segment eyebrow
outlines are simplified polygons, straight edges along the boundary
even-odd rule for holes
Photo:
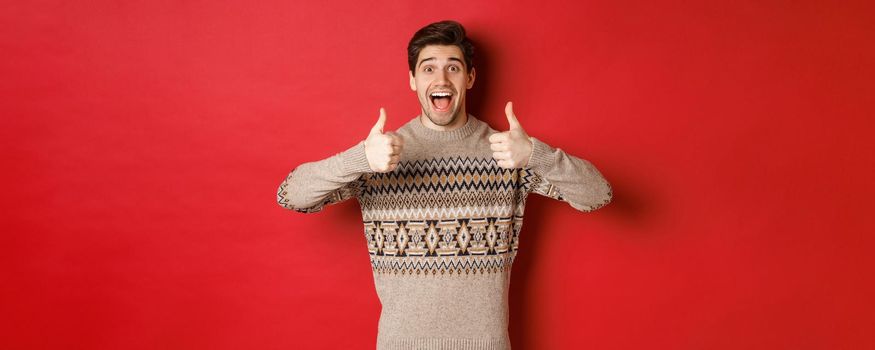
[[[424,62],[432,60],[436,60],[436,57],[428,57],[430,58],[426,58],[420,61],[417,66],[421,66]],[[460,59],[455,57],[451,57],[447,59],[450,61],[455,61],[460,63],[464,65],[464,62]]]

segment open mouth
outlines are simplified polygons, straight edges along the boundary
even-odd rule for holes
[[[452,92],[448,91],[434,91],[429,94],[429,96],[434,110],[440,112],[446,112],[450,110],[450,108],[453,96]]]

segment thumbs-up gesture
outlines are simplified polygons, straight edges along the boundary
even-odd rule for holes
[[[365,142],[365,151],[368,162],[371,169],[376,172],[390,172],[395,170],[400,160],[400,156],[403,145],[403,138],[399,135],[393,132],[383,132],[386,119],[386,114],[384,108],[380,108],[380,115],[378,121],[372,128]]]
[[[521,168],[527,166],[533,150],[533,144],[529,137],[520,125],[512,109],[512,102],[507,102],[505,111],[510,127],[508,131],[494,133],[489,136],[490,147],[493,152],[493,157],[497,162],[498,166],[506,169]]]

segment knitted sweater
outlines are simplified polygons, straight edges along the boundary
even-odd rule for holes
[[[319,212],[324,206],[356,198],[361,206],[364,231],[376,289],[382,308],[378,326],[377,350],[422,349],[510,350],[508,296],[511,266],[516,254],[527,194],[534,193],[566,202],[577,210],[588,212],[606,205],[613,196],[610,185],[590,162],[570,155],[533,137],[533,153],[526,168],[506,169],[498,167],[492,156],[488,136],[497,131],[469,114],[465,125],[449,132],[428,129],[415,117],[395,131],[405,139],[399,165],[393,172],[377,173],[369,169],[363,142],[323,160],[301,164],[290,172],[278,189],[277,200],[282,207],[304,213]]]

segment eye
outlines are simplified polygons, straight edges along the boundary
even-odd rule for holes
[[[429,73],[433,71],[433,68],[430,66],[426,66],[428,67],[424,67],[423,70],[424,72],[428,72]]]
[[[459,71],[459,67],[454,65],[453,65],[449,67],[449,71],[452,72],[457,72]]]

